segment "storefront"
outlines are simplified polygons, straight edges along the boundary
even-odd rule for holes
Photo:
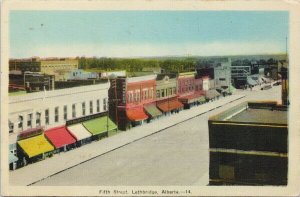
[[[148,104],[144,106],[144,109],[147,115],[149,115],[149,117],[148,121],[150,122],[151,120],[156,118],[162,115],[162,112],[158,109],[154,103],[150,103],[152,104]]]
[[[183,104],[176,99],[178,98],[171,98],[173,99],[168,99],[161,101],[157,102],[157,106],[164,114],[177,113],[181,110],[183,109]]]
[[[80,123],[72,125],[69,125],[67,128],[70,132],[75,138],[77,140],[76,145],[77,147],[81,147],[80,146],[91,142],[91,138],[92,134]]]
[[[18,141],[17,143],[20,148],[19,150],[21,151],[19,153],[22,157],[23,155],[23,165],[26,165],[28,161],[29,163],[34,162],[39,160],[44,159],[48,156],[52,156],[54,148],[48,141],[45,137],[43,133],[42,134]]]
[[[94,140],[98,140],[104,137],[108,137],[109,131],[117,130],[117,126],[111,120],[108,116],[105,116],[101,117],[89,120],[82,123],[85,128],[92,134],[92,139]]]
[[[61,127],[57,127],[49,129],[46,132],[45,130],[45,135],[49,141],[53,144],[56,149],[55,152],[67,151],[75,147],[76,140],[69,132],[65,126],[59,126]]]
[[[210,89],[212,90],[208,90],[206,93],[205,97],[207,101],[211,101],[216,99],[220,97],[220,93],[215,90],[216,89]]]
[[[183,104],[185,109],[189,109],[191,107],[195,105],[199,105],[200,104],[205,103],[206,99],[205,101],[205,96],[201,94],[194,94],[185,96],[179,98],[179,101]]]
[[[128,119],[131,123],[131,126],[135,126],[142,125],[144,121],[145,120],[149,118],[144,111],[144,110],[143,106],[134,106],[136,107],[131,107],[126,109],[126,114]]]

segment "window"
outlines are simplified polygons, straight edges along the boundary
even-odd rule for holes
[[[36,126],[41,126],[41,119],[40,121],[41,117],[41,113],[37,112],[36,113]]]
[[[107,98],[104,98],[103,101],[103,110],[106,111],[107,111]]]
[[[67,120],[67,105],[64,105],[64,109],[63,107],[64,111],[64,120]]]
[[[59,120],[59,108],[57,107],[55,107],[55,122],[58,122]]]
[[[159,98],[160,98],[160,90],[157,90],[156,93],[156,97]]]
[[[19,119],[18,128],[22,128],[23,130],[23,116],[19,116],[18,121]]]
[[[97,112],[100,112],[100,102],[99,98],[96,102],[97,110]]]
[[[76,118],[76,105],[74,103],[72,106],[72,118]]]
[[[90,114],[93,114],[93,101],[90,101]]]
[[[161,91],[161,97],[165,97],[165,90],[163,88]]]
[[[49,109],[46,109],[45,112],[45,124],[48,125],[49,125]]]
[[[82,102],[82,116],[85,116],[86,112],[86,108],[85,110],[86,106],[85,108],[85,102]]]
[[[27,117],[27,127],[32,128],[32,113],[30,114],[28,114]]]
[[[14,128],[14,124],[10,121],[8,121],[9,126],[8,124],[9,128],[9,133],[13,133]]]
[[[225,78],[219,78],[220,81],[225,81]]]
[[[174,86],[173,90],[173,94],[176,94],[176,88]]]

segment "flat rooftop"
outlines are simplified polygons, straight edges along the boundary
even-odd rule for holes
[[[226,120],[228,121],[247,122],[267,123],[287,124],[287,111],[275,110],[267,109],[263,109],[247,108],[228,119]]]

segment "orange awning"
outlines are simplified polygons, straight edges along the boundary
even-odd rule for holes
[[[145,113],[143,107],[141,106],[142,107],[138,107],[130,108],[126,109],[126,113],[129,120],[134,121],[141,121],[147,119],[148,117]]]
[[[173,100],[169,101],[166,101],[162,103],[157,104],[157,107],[164,112],[166,112],[181,108],[183,107],[183,104],[181,103],[177,100]]]

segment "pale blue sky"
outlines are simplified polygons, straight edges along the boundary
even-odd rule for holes
[[[116,56],[120,57],[135,56],[180,55],[229,55],[250,53],[252,54],[285,52],[285,40],[288,33],[288,12],[276,11],[263,12],[253,11],[249,12],[241,11],[11,11],[10,16],[10,57],[18,58],[22,57],[39,56],[43,57],[48,56]]]

